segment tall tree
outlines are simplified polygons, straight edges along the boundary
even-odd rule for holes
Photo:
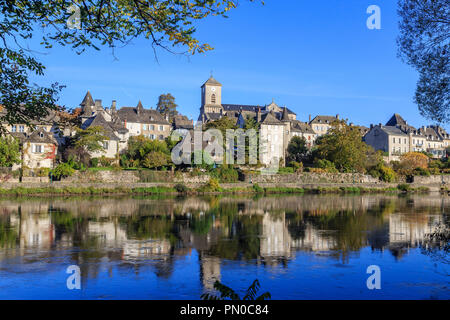
[[[175,98],[169,93],[165,94],[163,94],[159,96],[159,100],[158,101],[156,110],[166,117],[167,115],[169,118],[169,122],[172,122],[173,119],[178,113],[177,109],[176,111],[177,105],[175,102]]]
[[[450,103],[449,99],[450,89],[449,85],[450,69],[450,0],[399,0],[398,7],[400,35],[398,39],[399,55],[404,61],[415,68],[419,73],[419,78],[414,99],[422,115],[439,123],[450,122]]]
[[[372,148],[362,141],[361,136],[358,130],[355,130],[343,120],[338,120],[333,123],[331,128],[327,134],[316,140],[317,149],[315,151],[316,157],[320,159],[325,159],[332,162],[339,171],[344,172],[353,172],[351,171],[365,172],[367,167],[370,165],[369,158],[374,153]]]
[[[70,0],[0,0],[0,105],[4,105],[6,112],[0,115],[0,122],[29,124],[31,120],[38,120],[46,116],[50,110],[57,110],[56,102],[63,87],[56,83],[48,87],[30,84],[29,77],[32,73],[39,76],[44,75],[45,66],[35,58],[36,51],[28,50],[31,37],[39,37],[41,45],[47,50],[55,44],[72,47],[79,55],[88,48],[100,49],[103,45],[112,49],[126,44],[136,38],[143,38],[150,41],[156,57],[156,48],[162,48],[172,53],[191,55],[214,49],[209,44],[200,42],[196,37],[196,22],[211,16],[227,17],[226,13],[237,6],[238,0],[86,0],[78,2]]]
[[[287,159],[290,163],[290,161],[302,162],[306,156],[308,152],[308,149],[306,141],[304,137],[294,136],[290,141],[287,149],[288,155]]]
[[[18,141],[14,138],[10,136],[0,136],[0,167],[10,167],[14,164],[18,164],[21,160],[20,151],[20,146]]]

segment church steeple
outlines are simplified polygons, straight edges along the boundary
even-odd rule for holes
[[[221,92],[222,94],[222,84],[215,79],[211,75],[209,79],[201,86],[201,106],[202,112],[207,113],[221,113],[222,109]]]

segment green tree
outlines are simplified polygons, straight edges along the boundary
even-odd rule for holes
[[[0,23],[0,104],[4,105],[6,112],[0,116],[0,122],[29,124],[33,120],[38,120],[46,116],[50,110],[57,110],[56,102],[62,87],[56,83],[48,87],[30,84],[29,77],[31,73],[40,76],[44,75],[45,66],[36,59],[34,52],[28,47],[32,37],[39,38],[41,46],[49,50],[54,44],[72,47],[78,55],[90,48],[98,50],[102,47],[114,48],[124,45],[137,38],[144,38],[150,42],[156,55],[157,47],[172,53],[191,55],[214,49],[209,44],[200,42],[196,37],[196,24],[200,20],[213,16],[227,17],[227,12],[237,6],[237,0],[217,0],[197,1],[159,0],[119,1],[89,0],[77,2],[70,0],[1,0],[0,5],[2,16]],[[73,24],[68,29],[67,24],[78,6],[79,12],[79,25]]]
[[[103,128],[99,126],[94,126],[84,129],[77,128],[75,136],[71,138],[65,151],[65,157],[68,162],[72,159],[85,165],[88,165],[90,160],[90,153],[95,152],[99,152],[103,151],[102,141],[109,140],[105,135],[105,132]]]
[[[287,151],[288,153],[288,162],[302,162],[307,155],[308,153],[308,149],[306,141],[304,137],[294,136],[290,141],[288,145]]]
[[[344,172],[353,172],[351,171],[365,172],[369,164],[369,156],[373,154],[374,152],[372,148],[362,141],[361,136],[357,130],[353,130],[344,120],[339,121],[335,121],[327,134],[316,140],[317,148],[315,152],[316,159],[325,159],[331,161],[339,171]]]
[[[147,168],[157,168],[162,167],[168,165],[170,158],[167,154],[160,151],[151,151],[146,155],[144,160],[143,162],[143,166]]]
[[[175,102],[175,98],[169,93],[167,94],[163,94],[159,96],[159,100],[158,101],[156,110],[162,114],[162,115],[170,117],[169,118],[169,122],[172,122],[173,119],[178,113],[177,109],[176,111],[177,105]]]
[[[450,121],[449,81],[450,75],[450,50],[449,46],[450,32],[450,5],[448,0],[398,0],[398,12],[400,16],[400,34],[398,38],[399,56],[407,63],[415,68],[420,73],[414,100],[423,116],[440,123]]]
[[[18,140],[10,136],[0,136],[0,167],[11,167],[15,164],[19,164],[21,160],[20,145]]]
[[[166,142],[158,140],[153,140],[142,135],[138,136],[130,137],[128,144],[127,150],[125,151],[124,155],[128,162],[131,162],[132,166],[137,166],[142,165],[149,168],[157,167],[167,165],[170,161],[170,152]],[[163,154],[165,157],[166,161],[163,161]]]

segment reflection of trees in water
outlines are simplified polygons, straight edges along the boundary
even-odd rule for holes
[[[55,231],[55,239],[48,239],[56,249],[70,249],[73,262],[80,265],[84,275],[97,276],[102,267],[113,261],[121,261],[120,268],[133,268],[137,273],[145,265],[150,265],[158,276],[167,277],[171,275],[177,256],[183,256],[193,248],[203,256],[234,260],[248,260],[256,263],[286,265],[297,250],[332,252],[336,258],[346,260],[351,252],[358,252],[362,247],[370,246],[375,250],[389,249],[394,256],[400,257],[408,247],[420,245],[423,231],[432,228],[431,216],[441,216],[450,206],[450,201],[446,198],[437,197],[353,196],[305,196],[251,198],[231,197],[134,199],[130,198],[79,200],[75,201],[56,199],[24,202],[0,201],[0,210],[5,213],[0,216],[0,248],[8,248],[20,246],[19,236],[28,232],[23,226],[24,217],[35,219],[34,214],[41,213],[42,223],[50,223]],[[436,253],[442,253],[445,247],[427,246]]]
[[[450,260],[449,256],[450,250],[450,215],[446,214],[442,223],[440,223],[436,229],[432,232],[427,234],[424,242],[421,247],[422,253],[423,253],[429,256],[434,260],[438,262],[446,264],[450,264]]]

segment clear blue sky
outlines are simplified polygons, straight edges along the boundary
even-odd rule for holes
[[[146,108],[155,107],[160,94],[169,92],[173,94],[181,112],[197,120],[200,104],[200,87],[208,78],[212,69],[215,78],[223,84],[223,103],[246,104],[269,104],[273,97],[278,105],[285,105],[297,113],[299,120],[306,121],[309,115],[340,115],[351,122],[367,126],[371,123],[385,123],[394,112],[400,113],[409,123],[417,127],[430,122],[421,117],[413,100],[417,76],[415,70],[401,62],[397,57],[396,39],[398,32],[397,24],[396,1],[390,0],[266,0],[264,6],[258,3],[248,3],[242,0],[238,8],[231,11],[229,19],[214,17],[199,23],[197,36],[203,42],[208,42],[216,49],[212,52],[187,58],[182,56],[173,56],[161,50],[158,52],[159,64],[155,59],[150,43],[140,39],[125,47],[115,51],[117,61],[107,47],[98,52],[92,49],[80,56],[67,48],[55,47],[46,54],[38,57],[48,66],[45,82],[57,81],[68,86],[63,91],[60,102],[68,107],[77,107],[89,88],[95,99],[102,99],[104,106],[110,106],[112,100],[117,100],[118,106],[136,106],[140,99]],[[381,7],[382,30],[369,30],[366,26],[367,15],[366,10],[371,3]]]

